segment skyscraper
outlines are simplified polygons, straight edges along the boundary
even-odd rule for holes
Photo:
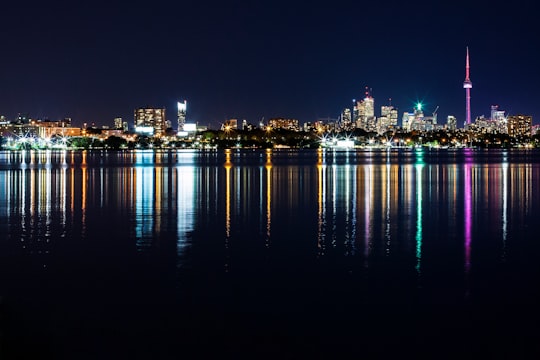
[[[178,131],[183,131],[186,119],[187,105],[187,103],[185,99],[184,102],[177,102],[178,120]]]
[[[466,72],[465,79],[463,84],[463,88],[465,88],[466,96],[466,122],[465,120],[466,125],[470,124],[471,122],[470,98],[470,90],[472,87],[472,83],[469,77],[469,57],[468,46],[466,49]]]
[[[356,107],[356,127],[363,129],[367,131],[375,131],[375,114],[374,99],[371,95],[370,91],[366,86],[365,96],[363,100],[357,102]]]

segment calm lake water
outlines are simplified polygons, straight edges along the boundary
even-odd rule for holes
[[[434,358],[526,358],[540,356],[540,236],[540,152],[532,150],[466,150],[378,151],[259,150],[91,152],[0,152],[0,354],[7,358],[109,359],[128,358],[158,359],[248,356],[252,358],[386,358],[392,355]]]

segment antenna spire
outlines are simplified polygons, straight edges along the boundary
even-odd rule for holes
[[[465,80],[468,81],[466,80],[470,81],[469,74],[470,69],[469,62],[469,51],[467,46],[466,51],[466,75]]]

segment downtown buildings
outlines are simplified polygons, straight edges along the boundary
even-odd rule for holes
[[[398,109],[391,104],[391,98],[386,105],[380,106],[380,116],[376,115],[377,105],[371,89],[366,86],[364,96],[361,100],[353,100],[352,107],[343,109],[337,119],[320,119],[300,125],[297,119],[285,117],[270,118],[265,125],[261,120],[258,129],[280,129],[285,130],[323,133],[328,132],[349,132],[360,130],[367,133],[381,135],[396,131],[407,132],[454,131],[458,129],[458,119],[453,115],[448,115],[445,122],[439,122],[437,115],[438,105],[433,112],[427,112],[421,103],[416,104],[411,111],[403,111],[400,125]],[[203,129],[187,121],[187,100],[177,101],[177,121],[175,128],[166,117],[166,109],[162,107],[141,107],[134,110],[132,128],[120,118],[115,118],[113,131],[103,126],[100,133],[106,136],[130,133],[132,129],[135,135],[142,135],[160,138],[166,136],[188,137]],[[471,95],[472,83],[470,79],[469,52],[468,47],[466,51],[465,80],[462,85],[465,90],[465,113],[464,130],[480,134],[507,134],[513,137],[533,135],[532,116],[520,114],[508,116],[494,104],[489,117],[479,116],[472,122],[471,115]],[[16,120],[10,122],[0,116],[0,134],[7,135],[26,136],[30,134],[39,137],[49,138],[55,136],[84,136],[89,133],[86,124],[80,129],[71,126],[71,120],[50,121],[33,120],[27,115],[19,115]],[[238,129],[239,119],[228,119],[222,124],[221,129],[229,131]],[[257,126],[249,124],[245,119],[241,121],[242,130],[256,129]],[[90,132],[95,135],[95,131]]]

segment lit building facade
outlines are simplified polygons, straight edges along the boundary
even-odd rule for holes
[[[354,129],[352,117],[352,113],[350,108],[344,108],[341,114],[340,124],[340,128],[347,131]]]
[[[402,128],[406,131],[411,131],[412,127],[413,122],[414,124],[415,118],[415,113],[404,112],[402,118]]]
[[[425,130],[424,113],[422,108],[422,104],[418,103],[414,110],[414,116],[412,120],[409,124],[409,129],[412,130]]]
[[[457,121],[456,117],[452,115],[448,115],[447,118],[447,129],[451,131],[453,131],[457,129]]]
[[[273,118],[269,120],[268,125],[270,127],[273,129],[283,129],[295,131],[300,131],[299,123],[297,119],[277,118]]]
[[[353,111],[355,115],[356,127],[368,131],[376,131],[376,122],[375,113],[374,98],[370,95],[369,91],[366,91],[366,95],[364,99],[357,102]]]
[[[508,116],[507,120],[508,128],[508,134],[513,137],[520,136],[531,136],[532,124],[532,116],[524,115],[511,115],[513,116]]]
[[[398,123],[398,110],[391,106],[381,106],[381,117],[378,118],[377,125],[377,129],[378,133],[382,133],[388,130],[396,128]]]
[[[38,130],[37,135],[39,138],[48,139],[54,136],[69,137],[76,137],[82,135],[82,128],[70,127],[46,126],[37,125]]]
[[[501,110],[498,109],[498,105],[492,105],[491,108],[491,120],[503,122],[507,122],[506,121],[505,111]]]
[[[507,124],[500,121],[486,118],[483,115],[476,118],[474,123],[469,125],[467,129],[482,133],[489,133],[493,134],[502,133],[507,133],[508,131]]]
[[[135,132],[143,134],[158,136],[164,135],[166,128],[166,117],[165,108],[153,108],[145,107],[136,109],[134,113]]]
[[[123,121],[121,117],[116,117],[118,118],[114,118],[114,128],[117,129],[122,129],[123,127]]]
[[[178,121],[177,125],[177,129],[178,131],[182,131],[184,130],[184,126],[186,122],[187,108],[187,101],[185,100],[182,102],[177,102],[177,121]]]

